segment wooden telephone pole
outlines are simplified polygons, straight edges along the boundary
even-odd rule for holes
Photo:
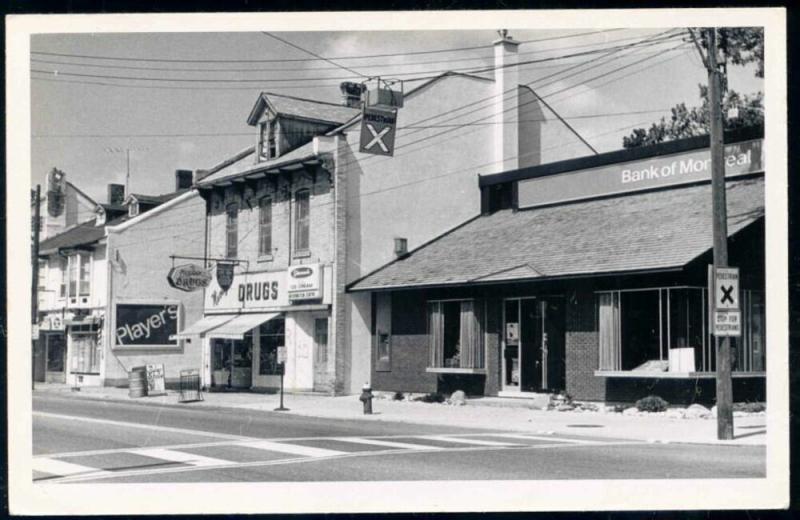
[[[712,181],[713,259],[714,269],[728,267],[727,235],[727,218],[723,132],[721,73],[717,63],[716,28],[706,29],[708,48],[709,97],[710,115],[710,142]],[[731,341],[729,336],[715,336],[717,351],[716,369],[717,435],[720,440],[733,440],[733,426],[731,362]]]

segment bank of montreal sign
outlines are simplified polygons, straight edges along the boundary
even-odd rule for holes
[[[518,186],[519,208],[525,208],[598,196],[626,193],[709,180],[711,176],[709,148],[610,165],[583,170],[569,172],[519,181]],[[724,154],[726,177],[734,177],[764,171],[763,140],[759,139],[726,145]]]
[[[223,292],[214,278],[205,290],[205,312],[261,312],[287,308],[292,303],[301,304],[309,300],[313,303],[328,303],[329,297],[323,283],[323,267],[319,264],[290,266],[288,270],[256,272],[235,273],[232,285],[228,291]]]

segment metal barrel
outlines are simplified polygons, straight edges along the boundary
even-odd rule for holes
[[[134,398],[142,397],[147,395],[147,390],[146,367],[137,367],[132,369],[129,375],[129,397]]]

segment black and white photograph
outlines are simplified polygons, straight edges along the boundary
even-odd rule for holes
[[[550,11],[64,15],[21,15],[6,17],[8,317],[2,331],[8,345],[9,501],[15,514],[264,513],[614,510],[786,508],[789,502],[786,49],[785,12],[780,8]]]

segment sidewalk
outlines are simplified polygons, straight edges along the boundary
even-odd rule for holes
[[[716,436],[716,420],[710,418],[702,419],[673,418],[662,415],[627,416],[620,413],[534,410],[523,406],[524,402],[515,399],[503,400],[494,399],[483,404],[480,399],[468,400],[464,406],[378,399],[373,401],[373,415],[363,415],[361,403],[356,395],[338,397],[285,394],[283,403],[289,410],[285,414],[347,420],[390,421],[417,424],[429,424],[537,433],[598,436],[658,443],[689,443],[745,445],[766,445],[766,415],[751,415],[735,418],[735,439],[730,441],[717,441]],[[204,402],[178,403],[178,392],[168,391],[167,395],[131,399],[126,388],[96,387],[83,387],[80,392],[72,392],[67,385],[38,384],[33,395],[50,393],[77,398],[121,401],[156,406],[236,408],[272,412],[279,404],[279,395],[252,393],[204,393]]]

